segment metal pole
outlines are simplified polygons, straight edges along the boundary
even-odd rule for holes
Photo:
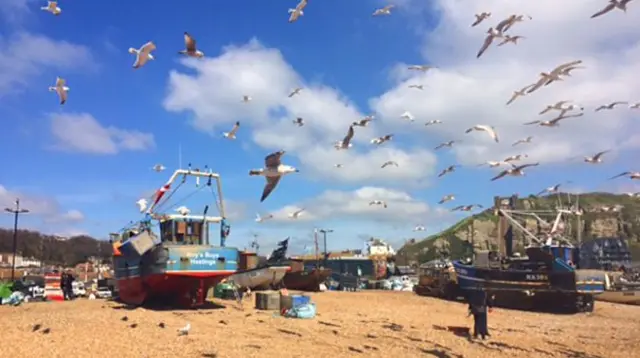
[[[26,209],[20,208],[20,200],[16,198],[15,205],[15,209],[9,208],[5,208],[5,211],[14,214],[14,225],[12,254],[13,254],[12,260],[11,281],[13,282],[15,279],[15,264],[17,252],[17,241],[18,219],[20,214],[30,212]]]
[[[330,233],[334,231],[331,229],[320,229],[319,231],[323,234],[324,248],[324,252],[323,265],[326,269],[327,265],[327,253],[328,255],[327,248],[327,233]]]

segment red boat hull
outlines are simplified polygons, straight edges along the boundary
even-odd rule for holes
[[[217,271],[213,272],[191,272],[187,274],[181,273],[171,273],[153,274],[142,277],[138,276],[118,279],[119,298],[122,302],[132,305],[140,305],[154,302],[172,304],[177,304],[181,306],[198,306],[205,303],[208,290],[218,284],[222,280],[235,272],[233,271]]]

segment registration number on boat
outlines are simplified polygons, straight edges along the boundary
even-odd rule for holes
[[[539,281],[548,280],[548,276],[543,274],[527,274],[525,277],[526,280]]]

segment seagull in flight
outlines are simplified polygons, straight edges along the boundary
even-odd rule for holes
[[[161,164],[157,164],[153,166],[152,169],[157,172],[161,172],[165,170],[167,168],[163,165]]]
[[[401,118],[412,122],[415,121],[415,118],[410,112],[406,111],[401,115]]]
[[[520,15],[512,14],[507,18],[501,21],[496,27],[497,30],[501,32],[506,32],[514,25],[518,22],[520,22],[524,21],[524,16],[526,15]],[[533,17],[527,15],[527,16],[530,21]]]
[[[515,36],[505,35],[502,42],[501,42],[496,46],[502,46],[508,43],[512,43],[515,45],[519,44],[518,43],[517,41],[521,39],[525,39],[527,37],[516,35],[518,36]]]
[[[525,154],[517,154],[519,155],[514,155],[510,156],[503,160],[503,162],[508,163],[512,161],[518,161],[524,158],[526,158],[529,156]]]
[[[426,72],[431,69],[436,68],[435,66],[425,65],[411,65],[407,67],[407,69],[412,70],[424,72]]]
[[[224,137],[231,140],[236,139],[236,134],[239,129],[240,125],[240,123],[241,122],[237,121],[236,122],[230,132],[223,132],[223,137]]]
[[[478,52],[477,54],[477,58],[480,58],[485,51],[487,50],[494,40],[496,38],[503,38],[503,34],[499,31],[493,28],[489,28],[487,32],[487,37],[486,37],[482,46]]]
[[[338,142],[335,144],[335,148],[339,150],[348,149],[353,145],[350,142],[352,139],[354,135],[354,129],[353,125],[349,127],[347,135],[345,136],[343,140]]]
[[[579,113],[577,114],[576,114],[565,116],[562,114],[559,116],[551,120],[545,121],[540,121],[540,120],[524,123],[524,125],[530,125],[537,124],[541,126],[554,127],[555,127],[559,126],[559,122],[564,119],[571,118],[580,117],[584,115],[584,113]]]
[[[387,203],[385,201],[379,200],[374,200],[370,202],[369,201],[369,206],[375,205],[380,206],[384,206],[382,207],[387,208]]]
[[[299,17],[304,15],[303,9],[307,6],[307,0],[301,0],[297,5],[295,9],[290,9],[287,11],[291,14],[290,15],[288,22],[292,23],[298,20]]]
[[[475,20],[471,25],[471,27],[474,27],[478,25],[483,21],[491,16],[491,13],[489,12],[481,12],[483,13],[473,15],[475,16]]]
[[[373,115],[369,115],[363,118],[358,121],[352,123],[353,126],[367,127],[369,123],[369,122],[373,120],[375,116]]]
[[[512,96],[508,102],[505,104],[508,105],[512,103],[519,97],[525,96],[526,95],[526,91],[535,85],[536,84],[531,84],[527,86],[526,86],[519,90],[514,91]]]
[[[246,103],[250,103],[248,102],[252,101],[252,97],[247,95],[243,95],[242,102]]]
[[[388,5],[380,9],[375,10],[372,16],[391,15],[391,9],[392,9],[396,6],[394,5]]]
[[[294,96],[299,94],[303,89],[304,88],[297,87],[299,88],[295,88],[288,96],[290,98],[294,97]]]
[[[452,165],[444,169],[439,173],[438,177],[441,177],[449,173],[451,173],[455,171],[455,169],[459,167],[459,165]]]
[[[371,142],[371,143],[376,145],[380,145],[386,142],[391,140],[393,138],[393,134],[389,134],[387,135],[372,139]]]
[[[543,72],[540,73],[540,78],[537,83],[526,92],[531,93],[538,89],[544,85],[547,85],[553,82],[562,80],[561,76],[563,72],[568,68],[573,67],[582,63],[581,60],[572,61],[558,66],[549,73]]]
[[[556,193],[558,192],[561,185],[562,184],[557,184],[553,186],[546,188],[534,196],[539,196],[544,194],[547,193],[551,194],[552,193]]]
[[[425,126],[428,126],[436,124],[440,124],[443,122],[440,120],[434,119],[436,120],[431,120],[425,123]]]
[[[302,208],[288,214],[289,218],[294,219],[298,219],[300,216],[305,210],[306,209]]]
[[[640,179],[640,172],[637,172],[627,171],[622,173],[621,173],[609,179],[609,180],[625,176],[628,176],[630,180],[631,179]]]
[[[603,105],[602,105],[596,108],[594,112],[598,112],[604,110],[613,110],[617,105],[628,104],[628,102],[624,101],[618,101]]]
[[[524,176],[525,174],[523,170],[524,169],[528,167],[538,166],[540,164],[539,163],[535,163],[531,164],[526,164],[518,166],[513,167],[503,171],[499,174],[490,180],[493,181],[497,180],[506,176]]]
[[[473,208],[483,208],[483,206],[479,204],[473,204],[469,205],[464,205],[458,206],[450,210],[453,211],[463,211],[467,212],[473,210]]]
[[[605,14],[617,8],[621,10],[626,13],[627,9],[627,4],[632,0],[609,0],[609,2],[607,6],[606,6],[601,10],[591,16],[591,18],[595,18]]]
[[[191,57],[197,58],[201,58],[204,57],[204,53],[201,51],[197,49],[195,40],[189,33],[185,32],[184,31],[184,36],[185,48],[187,49],[179,51],[179,54],[185,55]]]
[[[56,16],[60,15],[62,11],[60,7],[58,6],[58,2],[56,1],[47,1],[47,6],[43,7],[41,7],[41,10],[49,12],[54,15]]]
[[[291,166],[281,164],[281,158],[285,153],[285,151],[279,151],[268,155],[265,159],[265,168],[250,170],[249,175],[252,176],[265,176],[266,182],[260,201],[263,202],[275,188],[283,176],[293,173],[299,172],[299,170]]]
[[[256,217],[255,221],[258,223],[261,223],[265,221],[273,218],[274,216],[271,214],[265,215],[267,216],[262,216],[258,213],[256,213]]]
[[[142,198],[135,202],[139,209],[139,212],[142,213],[148,208],[148,202],[146,199]]]
[[[584,157],[584,161],[591,164],[598,164],[603,162],[602,157],[604,154],[609,152],[611,150],[607,150],[599,152],[592,156],[586,156]]]
[[[636,103],[629,105],[629,109],[640,109],[640,102]]]
[[[499,140],[496,130],[495,132],[495,128],[487,125],[476,125],[466,130],[465,133],[469,133],[475,130],[476,131],[483,131],[489,134],[489,136],[498,144]]]
[[[449,201],[451,201],[455,200],[455,196],[453,194],[449,194],[442,197],[438,204],[443,204]]]
[[[128,50],[129,53],[136,55],[136,59],[133,65],[133,69],[137,69],[141,67],[146,64],[148,60],[152,60],[156,59],[150,53],[157,49],[156,48],[155,44],[151,41],[143,45],[140,49],[130,48]]]
[[[568,103],[572,101],[564,100],[563,101],[555,102],[557,103],[551,105],[547,105],[545,109],[538,113],[541,115],[553,110],[557,110],[562,111],[563,109],[563,105]]]
[[[397,167],[399,166],[397,162],[393,161],[388,161],[384,163],[381,167],[382,168],[384,168],[388,166],[393,166]]]
[[[68,92],[70,88],[66,86],[66,80],[60,77],[57,77],[56,81],[55,86],[49,87],[49,91],[54,92],[56,92],[59,98],[61,106],[62,104],[63,106],[66,102],[68,97]]]
[[[482,166],[487,165],[491,168],[499,167],[500,166],[504,164],[509,164],[509,163],[502,161],[487,161],[487,162],[479,164],[478,167]]]
[[[413,230],[414,232],[421,231],[425,231],[425,227],[421,225],[417,225]]]
[[[455,142],[458,142],[454,140],[449,140],[451,141],[444,142],[440,144],[436,147],[435,146],[434,150],[438,150],[445,147],[452,147]]]
[[[304,122],[303,118],[299,117],[296,118],[296,119],[292,121],[294,124],[300,127],[304,126]]]
[[[528,144],[532,142],[533,136],[529,136],[523,139],[518,140],[511,145],[513,146],[517,146],[519,144]]]
[[[408,88],[418,89],[419,90],[423,90],[424,88],[424,86],[422,85],[409,85]]]
[[[334,164],[334,167],[337,168],[343,168],[343,164]]]
[[[191,211],[185,206],[181,206],[175,209],[175,211],[179,213],[179,214],[184,216],[189,215]]]

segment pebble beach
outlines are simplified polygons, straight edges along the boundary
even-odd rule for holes
[[[365,291],[361,292],[326,292],[309,294],[317,307],[317,318],[305,320],[280,317],[275,311],[259,311],[249,298],[241,304],[234,301],[213,301],[211,307],[195,310],[177,310],[138,308],[132,309],[112,301],[78,299],[66,302],[26,303],[18,307],[0,306],[0,328],[3,333],[3,355],[9,357],[64,357],[77,356],[158,357],[455,357],[563,357],[600,358],[631,357],[640,355],[640,307],[597,302],[593,314],[559,315],[496,309],[489,315],[489,325],[492,336],[488,341],[474,341],[455,333],[449,327],[472,327],[472,319],[467,316],[467,305],[416,295],[412,292]],[[188,335],[179,336],[177,330],[188,323],[192,326]]]

